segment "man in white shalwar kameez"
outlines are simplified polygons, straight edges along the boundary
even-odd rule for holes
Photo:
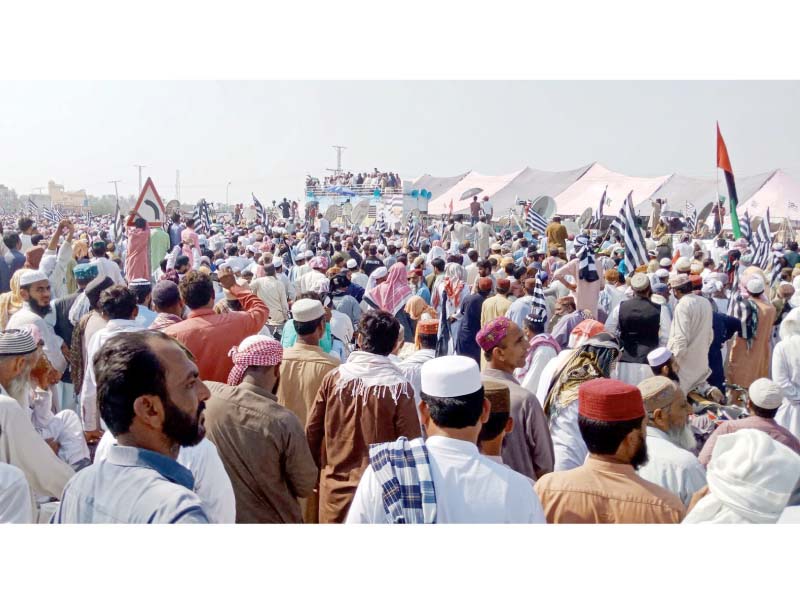
[[[476,244],[479,258],[486,258],[490,249],[491,242],[494,237],[493,228],[487,223],[487,219],[485,216],[481,216],[478,223],[474,227],[476,235]]]
[[[780,336],[781,340],[774,348],[772,358],[772,379],[781,389],[784,396],[784,400],[775,417],[775,422],[786,428],[796,437],[800,438],[800,308],[795,308],[784,317],[780,327]]]
[[[648,419],[647,434],[648,462],[637,471],[639,476],[668,490],[678,496],[685,505],[689,504],[694,494],[706,485],[705,469],[691,451],[695,448],[696,442],[693,432],[687,422],[690,409],[685,395],[676,383],[664,376],[654,376],[641,381],[637,386],[642,394]]]
[[[471,358],[460,356],[445,356],[428,361],[422,368],[421,379],[422,402],[420,410],[428,437],[424,442],[419,438],[410,442],[404,439],[374,446],[370,449],[370,463],[360,480],[346,523],[545,523],[542,507],[528,480],[518,473],[479,454],[477,443],[482,426],[489,418],[491,404],[485,398],[478,365]],[[387,449],[401,446],[414,453],[416,464],[398,463],[387,453]],[[388,487],[397,490],[405,500],[402,504],[383,491]],[[419,490],[419,497],[406,497],[404,491],[410,489]]]
[[[713,340],[713,312],[710,303],[703,297],[692,294],[692,285],[687,274],[677,274],[670,277],[670,286],[678,301],[676,305],[670,331],[669,341],[667,347],[672,353],[679,368],[678,372],[681,388],[686,394],[705,382],[711,373],[708,360],[708,352]]]

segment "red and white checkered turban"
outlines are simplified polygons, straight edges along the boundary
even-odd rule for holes
[[[251,366],[272,366],[280,364],[282,360],[283,350],[282,345],[277,341],[267,336],[261,335],[246,337],[239,346],[231,348],[228,355],[232,360],[234,365],[229,374],[227,384],[233,386],[238,385],[242,381],[246,369]]]

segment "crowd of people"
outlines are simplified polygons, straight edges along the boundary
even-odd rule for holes
[[[396,190],[402,187],[402,183],[399,174],[391,172],[383,172],[375,168],[372,173],[366,172],[353,174],[352,172],[342,172],[322,178],[324,187],[333,186],[353,186],[370,190],[379,189],[383,191],[390,190]],[[320,183],[318,178],[307,175],[306,180],[306,188],[318,187]]]
[[[798,520],[800,462],[800,256],[796,242],[773,245],[776,269],[766,272],[753,264],[754,251],[745,239],[719,236],[709,245],[687,233],[675,237],[658,230],[646,234],[647,263],[633,266],[621,234],[570,234],[556,215],[543,233],[498,230],[476,197],[469,225],[461,215],[429,226],[412,219],[390,232],[379,226],[339,226],[321,218],[303,224],[285,216],[265,223],[226,216],[201,232],[192,218],[175,214],[164,228],[152,228],[133,211],[116,237],[111,218],[69,219],[49,224],[33,215],[5,216],[0,258],[0,523],[770,523]],[[392,187],[396,174],[375,172],[334,182]]]

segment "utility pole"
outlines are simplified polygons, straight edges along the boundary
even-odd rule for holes
[[[138,173],[139,189],[138,187],[139,194],[141,194],[142,188],[142,169],[146,167],[146,165],[134,165],[134,167],[138,168]]]
[[[115,189],[115,194],[117,206],[119,205],[119,200],[117,184],[121,182],[121,180],[114,180],[108,182],[113,184]]]
[[[180,205],[180,171],[176,169],[176,199],[179,203]]]
[[[325,170],[332,171],[335,175],[339,175],[342,171],[342,154],[343,150],[347,149],[347,147],[337,145],[331,146],[336,150],[337,156],[337,165],[336,169],[327,169]]]

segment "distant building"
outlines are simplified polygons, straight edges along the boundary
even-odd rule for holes
[[[48,182],[48,190],[51,201],[54,206],[61,206],[65,208],[79,209],[84,207],[84,203],[88,198],[85,190],[72,191],[68,192],[64,190],[64,186],[57,184],[52,180]]]
[[[6,208],[16,206],[17,202],[17,195],[15,190],[4,185],[0,184],[0,205]]]

